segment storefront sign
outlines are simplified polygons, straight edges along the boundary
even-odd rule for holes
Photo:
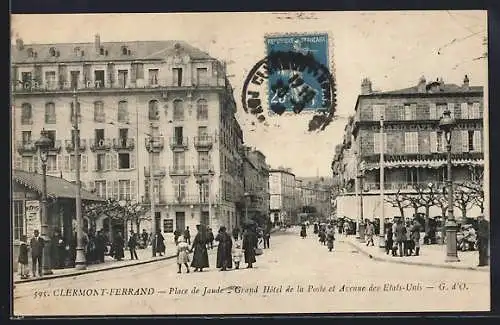
[[[34,229],[40,231],[41,229],[40,203],[38,200],[29,200],[25,202],[25,206],[26,228],[26,235],[29,237],[33,236]]]
[[[163,225],[164,233],[173,233],[173,219],[164,219],[163,221]]]

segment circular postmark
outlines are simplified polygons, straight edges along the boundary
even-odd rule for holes
[[[281,115],[287,112],[298,114],[305,111],[315,113],[309,124],[309,131],[323,129],[332,121],[335,110],[335,84],[333,76],[325,65],[318,62],[312,54],[293,51],[271,51],[268,56],[255,64],[250,71],[244,82],[242,92],[242,106],[245,112],[256,116],[260,122],[265,121],[264,111],[267,110],[270,115]]]

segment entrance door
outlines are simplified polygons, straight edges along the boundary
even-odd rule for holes
[[[186,226],[185,223],[185,212],[176,212],[176,230],[182,231],[184,230]]]
[[[155,229],[156,231],[161,230],[161,212],[155,212]]]
[[[208,211],[202,211],[201,219],[200,222],[202,225],[209,226],[209,215]]]

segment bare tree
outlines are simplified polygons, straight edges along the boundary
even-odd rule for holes
[[[430,207],[438,205],[439,195],[440,197],[439,191],[435,183],[428,183],[430,184],[422,185],[420,184],[413,186],[417,193],[417,201],[420,206],[425,208],[425,232],[428,233],[429,229]]]
[[[389,203],[393,207],[398,208],[400,212],[400,214],[403,218],[405,217],[404,213],[404,209],[410,206],[410,202],[406,196],[406,195],[402,194],[401,192],[401,188],[399,188],[397,192],[395,194],[386,196],[385,201]]]
[[[482,214],[484,211],[484,169],[479,169],[481,170],[471,168],[471,179],[467,181],[460,183],[460,186],[470,191],[470,193],[473,197],[473,205],[478,206]]]
[[[475,195],[473,191],[466,187],[462,186],[462,184],[455,184],[454,197],[454,203],[455,207],[459,208],[462,214],[462,217],[465,218],[467,217],[467,213],[472,207],[474,203],[475,199]]]

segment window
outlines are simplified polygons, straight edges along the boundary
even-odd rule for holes
[[[430,132],[429,136],[430,152],[432,153],[441,152],[445,151],[444,144],[446,142],[444,139],[444,133],[442,132],[437,132],[433,131],[435,132]]]
[[[463,130],[462,133],[462,146],[463,152],[480,151],[482,151],[482,144],[481,146],[482,139],[482,135],[480,130]]]
[[[201,195],[201,202],[205,203],[208,202],[209,189],[209,185],[208,182],[204,182],[203,184],[202,182],[200,197]]]
[[[119,130],[119,136],[120,140],[121,140],[125,141],[125,142],[120,143],[124,146],[126,145],[126,141],[127,140],[128,136],[128,131],[130,131],[126,128],[122,128],[120,129]]]
[[[118,156],[118,160],[119,164],[118,168],[121,169],[127,169],[131,168],[130,165],[130,154],[128,153],[119,153]]]
[[[201,140],[205,139],[208,135],[208,128],[205,126],[199,126],[198,129],[198,136],[200,139]]]
[[[51,102],[45,104],[45,123],[48,124],[55,124],[56,122],[56,117],[55,104]]]
[[[130,200],[131,198],[131,184],[130,180],[119,180],[119,186],[118,191],[119,189],[118,198],[120,200]]]
[[[455,116],[455,103],[449,103],[448,102],[447,107],[451,114],[451,117],[454,118]]]
[[[185,153],[183,152],[174,152],[174,163],[173,161],[174,168],[175,170],[179,170],[184,168],[185,164]]]
[[[30,85],[32,81],[32,73],[30,72],[22,72],[21,75],[21,79],[23,83],[23,87],[25,88],[29,88],[31,87]]]
[[[55,155],[48,155],[47,164],[47,172],[54,172],[58,171],[57,160],[57,156]]]
[[[135,74],[135,79],[138,79],[143,80],[144,78],[144,64],[142,63],[133,63],[132,66],[131,77],[134,78],[134,72]]]
[[[101,180],[99,181],[95,181],[95,194],[100,197],[102,198],[106,198],[106,180]]]
[[[157,100],[151,100],[149,103],[149,120],[159,120],[160,116],[159,111],[159,104]]]
[[[186,194],[186,179],[181,178],[177,178],[173,180],[173,193],[175,193],[176,197],[179,198],[185,198]]]
[[[176,145],[182,145],[183,143],[183,127],[175,127],[174,130],[174,140]]]
[[[480,117],[480,103],[476,102],[469,107],[469,118],[474,119],[479,119]]]
[[[208,83],[208,69],[206,68],[197,68],[197,84],[200,85],[207,85]]]
[[[34,155],[36,156],[23,156],[21,159],[21,169],[25,171],[32,172],[37,172],[38,170],[38,156]]]
[[[100,88],[105,87],[105,71],[103,70],[95,70],[94,73],[94,78],[95,86],[96,88]]]
[[[155,179],[154,181],[153,179],[153,190],[155,203],[159,203],[160,200],[162,195],[163,190],[162,189],[162,185],[160,181],[160,180]],[[145,197],[149,199],[150,187],[149,179],[146,179],[145,182]]]
[[[32,142],[31,137],[31,131],[22,131],[22,143],[24,144],[28,144]]]
[[[173,85],[176,86],[182,86],[182,68],[173,68]]]
[[[461,114],[460,118],[463,119],[469,119],[469,104],[467,103],[461,103]]]
[[[203,170],[207,170],[209,167],[209,157],[208,152],[204,151],[200,151],[199,153],[198,151],[198,165],[199,169]]]
[[[80,47],[75,47],[74,50],[74,54],[75,56],[79,56],[81,55],[81,51]]]
[[[64,170],[68,172],[77,170],[76,169],[76,157],[73,153],[72,155],[65,155],[64,158]],[[88,156],[85,154],[81,154],[80,157],[80,168],[82,172],[86,172],[88,168]]]
[[[405,120],[416,120],[416,104],[407,104],[404,106],[405,116]]]
[[[96,171],[104,171],[106,168],[106,154],[102,153],[100,153],[96,155]]]
[[[81,71],[70,71],[71,84],[71,88],[73,89],[77,89],[79,88],[80,72]]]
[[[374,153],[380,153],[381,147],[381,134],[379,133],[375,133],[373,134],[374,138]],[[384,153],[387,153],[387,135],[388,134],[384,133]]]
[[[178,100],[174,100],[173,105],[174,103],[173,119],[178,121],[184,119],[184,109],[182,100],[176,99]]]
[[[119,101],[118,106],[118,122],[122,123],[126,123],[129,122],[128,103],[127,101]]]
[[[119,87],[122,88],[126,88],[127,86],[128,74],[128,70],[118,70],[118,79]]]
[[[158,81],[159,69],[149,69],[148,71],[148,75],[149,85],[152,86],[158,85]]]
[[[405,132],[405,152],[408,153],[418,153],[418,132]]]
[[[208,118],[208,105],[206,100],[205,99],[201,99],[197,101],[197,119],[200,120],[207,120]]]
[[[45,85],[47,89],[54,89],[56,86],[56,72],[54,71],[46,71],[45,74]]]
[[[71,102],[70,107],[70,119],[71,123],[74,123],[75,121],[75,115],[74,104],[75,103]],[[79,102],[77,102],[76,108],[77,106],[76,114],[78,118],[78,123],[81,123],[81,106]]]
[[[31,104],[27,103],[23,103],[21,107],[21,124],[25,125],[32,124],[32,108]]]
[[[430,103],[429,106],[429,110],[430,116],[428,117],[432,120],[434,120],[438,119],[437,112],[437,108],[435,103]]]
[[[96,146],[100,146],[100,143],[103,143],[105,138],[104,137],[104,129],[95,129],[94,134],[95,132],[95,144]]]
[[[47,137],[51,139],[52,143],[52,146],[54,146],[56,142],[56,131],[54,130],[49,130],[45,131],[47,132]]]
[[[22,235],[26,235],[25,233],[24,220],[24,201],[22,200],[13,200],[12,205],[13,203],[13,218],[14,236],[14,240],[20,240]]]
[[[372,119],[375,121],[379,121],[383,116],[385,119],[385,105],[381,104],[377,104],[373,105],[373,114]]]
[[[102,101],[97,101],[95,102],[94,103],[94,121],[100,123],[104,123],[105,121],[105,115],[104,106]]]
[[[447,106],[446,104],[438,104],[436,105],[437,109],[437,119],[441,119],[445,110],[446,110]]]

